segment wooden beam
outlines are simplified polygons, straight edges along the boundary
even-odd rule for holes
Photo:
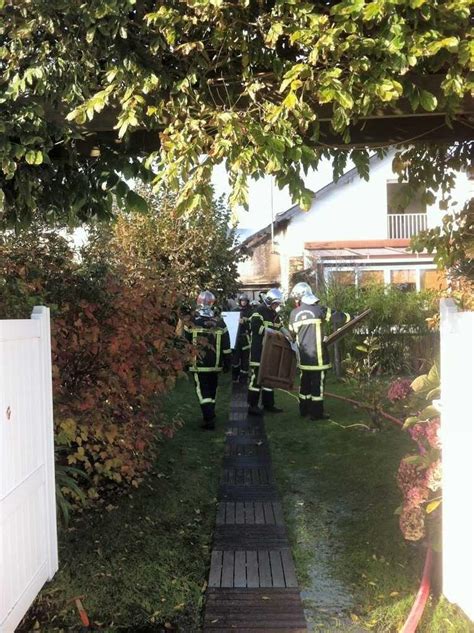
[[[319,147],[324,146],[347,149],[362,147],[372,148],[401,145],[418,141],[440,143],[464,142],[474,139],[474,115],[463,115],[454,120],[448,125],[444,115],[427,113],[426,115],[382,115],[378,118],[368,118],[350,126],[350,141],[346,144],[340,136],[334,132],[328,121],[320,123],[320,136],[318,141],[307,139],[308,146]],[[92,130],[88,127],[84,129],[84,138],[76,142],[80,153],[86,156],[92,156],[102,147],[112,148],[121,153],[144,155],[160,149],[160,130],[139,130],[131,132],[123,141],[118,139],[117,131],[112,129]]]

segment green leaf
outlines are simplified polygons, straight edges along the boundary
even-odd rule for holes
[[[420,420],[427,420],[432,418],[439,417],[440,413],[437,408],[436,409],[433,405],[429,405],[429,406],[424,408],[420,413],[418,417],[419,417]]]
[[[439,385],[440,383],[440,378],[438,366],[435,363],[431,368],[428,374],[428,380],[434,385]]]
[[[434,400],[439,398],[441,393],[441,389],[438,387],[431,390],[427,393],[426,398],[428,400]]]
[[[419,422],[418,417],[416,416],[412,416],[407,418],[406,419],[402,428],[405,430],[409,428],[415,424]]]
[[[431,93],[425,90],[421,89],[419,97],[420,97],[420,104],[425,110],[430,112],[436,109],[438,103],[436,97]]]
[[[427,375],[420,375],[411,383],[411,387],[415,393],[418,393],[430,387],[430,383]]]
[[[26,162],[31,165],[34,165],[36,160],[36,151],[32,150],[30,150],[26,153],[25,158]]]
[[[148,205],[145,199],[138,194],[134,191],[130,189],[126,196],[126,202],[127,208],[131,211],[142,213],[146,213],[148,209]]]
[[[283,106],[290,110],[294,108],[297,103],[297,99],[296,94],[292,91],[290,91],[287,95],[283,102]]]
[[[342,106],[347,109],[351,109],[353,106],[353,101],[352,97],[348,92],[340,91],[335,91],[334,95],[337,102]]]
[[[439,507],[441,503],[441,500],[433,500],[435,501],[431,501],[426,507],[426,513],[429,514],[431,513]]]
[[[412,456],[405,457],[404,460],[407,463],[417,465],[425,466],[426,464],[426,460],[423,456],[419,455],[410,455]]]

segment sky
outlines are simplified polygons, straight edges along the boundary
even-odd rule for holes
[[[257,181],[249,180],[249,212],[242,208],[237,211],[239,229],[251,228],[256,231],[272,222],[272,197],[273,199],[273,215],[289,209],[293,204],[287,188],[281,191],[276,186],[272,177],[268,176]],[[324,159],[320,164],[318,171],[309,172],[305,180],[306,186],[313,191],[316,191],[332,181],[332,167],[330,161]],[[226,195],[230,192],[225,166],[222,164],[214,169],[213,182],[217,196]]]

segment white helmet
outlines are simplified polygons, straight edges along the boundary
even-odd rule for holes
[[[214,313],[213,308],[216,299],[213,293],[207,290],[205,290],[200,292],[197,298],[196,302],[199,314],[203,316],[213,316]]]
[[[279,303],[279,304],[283,303],[283,295],[282,291],[278,288],[271,288],[266,294],[264,297],[265,305],[270,306],[274,303]]]
[[[301,303],[303,303],[307,305],[311,305],[315,304],[319,302],[319,298],[316,296],[311,292],[306,292],[301,298]]]
[[[297,300],[301,301],[303,295],[310,293],[311,295],[312,291],[312,290],[309,284],[305,282],[298,282],[293,288],[291,292],[291,297],[292,297]]]

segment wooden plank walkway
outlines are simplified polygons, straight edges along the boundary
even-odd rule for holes
[[[287,537],[282,510],[272,474],[270,452],[262,418],[247,417],[247,388],[234,383],[231,407],[227,428],[222,474],[218,492],[218,503],[204,618],[203,633],[222,633],[226,632],[247,633],[308,633],[292,557]]]

